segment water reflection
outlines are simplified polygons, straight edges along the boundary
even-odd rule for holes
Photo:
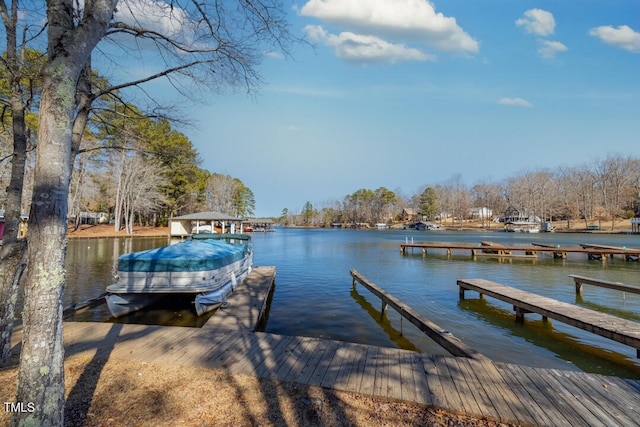
[[[403,334],[402,330],[398,330],[394,328],[386,314],[377,310],[362,296],[358,293],[356,289],[352,289],[351,294],[352,298],[369,314],[389,337],[400,348],[407,350],[419,352],[420,350],[409,340]]]

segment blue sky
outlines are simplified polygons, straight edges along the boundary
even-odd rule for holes
[[[266,54],[259,70],[266,83],[256,97],[242,93],[206,96],[209,102],[189,108],[195,126],[184,130],[199,151],[206,169],[240,178],[256,194],[256,216],[278,216],[285,207],[296,213],[308,201],[319,207],[362,188],[374,189],[383,186],[412,196],[424,186],[446,181],[457,173],[468,186],[482,180],[499,181],[516,173],[537,168],[579,165],[616,152],[640,157],[640,2],[636,0],[551,0],[531,1],[509,0],[311,0],[294,2],[289,17],[292,32],[310,40],[315,46],[295,46],[291,57]]]

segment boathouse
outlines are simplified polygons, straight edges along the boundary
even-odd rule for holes
[[[170,237],[187,237],[193,234],[204,233],[232,233],[241,232],[242,218],[235,217],[218,212],[212,211],[207,212],[202,212],[185,215],[173,218],[170,222]]]
[[[268,218],[247,218],[242,221],[242,230],[246,232],[270,232],[275,231],[274,227],[275,225],[272,219]]]

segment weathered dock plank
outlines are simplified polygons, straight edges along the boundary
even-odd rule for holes
[[[456,388],[454,380],[449,373],[448,369],[443,365],[441,361],[446,356],[435,356],[431,358],[425,358],[425,368],[428,379],[428,383],[434,397],[435,405],[442,407],[452,407],[463,408],[464,404]]]
[[[399,353],[397,349],[386,348],[383,347],[381,352],[385,353],[386,365],[385,374],[386,372],[386,382],[383,378],[383,387],[386,387],[386,396],[392,399],[401,399],[402,397],[401,387],[402,381],[402,375],[399,363]]]
[[[360,392],[361,388],[361,384],[363,379],[365,366],[366,365],[367,357],[368,352],[372,350],[374,347],[357,344],[356,347],[356,357],[353,364],[345,389]]]
[[[539,375],[532,376],[536,372],[532,370],[524,370],[522,366],[510,364],[499,364],[504,377],[508,385],[519,397],[522,402],[535,402],[535,404],[527,405],[526,409],[532,416],[534,422],[539,425],[546,426],[572,427],[571,418],[567,418],[561,407],[557,406],[555,392],[549,389],[546,383],[543,383]]]
[[[250,375],[256,375],[257,369],[264,361],[271,352],[273,347],[274,347],[282,340],[283,336],[271,334],[259,333],[253,333],[254,337],[253,344],[247,353],[247,357],[235,364],[230,368],[235,372]]]
[[[436,361],[434,360],[434,356],[423,355],[421,358],[429,392],[429,398],[433,406],[440,407],[455,407],[453,406],[449,406],[446,398],[445,391],[437,371],[436,365]]]
[[[335,351],[335,355],[332,359],[327,369],[327,370],[320,383],[321,387],[331,388],[335,388],[338,382],[338,378],[341,373],[347,366],[349,358],[352,354],[351,346],[347,343],[341,343]]]
[[[223,345],[211,345],[210,350],[202,356],[202,363],[209,367],[221,369],[226,369],[231,365],[237,363],[245,352],[248,351],[251,343],[251,338],[250,334],[245,333],[238,331],[229,333]]]
[[[525,313],[538,313],[544,317],[554,319],[635,348],[637,357],[640,357],[640,323],[563,302],[486,280],[482,279],[459,279],[457,283],[460,290],[460,298],[464,299],[465,290],[472,290],[484,295],[488,295],[513,305],[516,311],[516,318],[522,320]]]
[[[423,361],[423,356],[420,354],[412,352],[404,353],[410,358],[411,366],[411,370],[413,374],[415,389],[415,402],[430,405],[434,405],[433,398],[429,389],[428,382]]]
[[[313,376],[321,361],[325,355],[331,344],[331,341],[319,340],[315,346],[311,349],[312,351],[311,355],[306,362],[296,381],[307,384],[311,383],[311,379]]]
[[[573,395],[575,400],[582,403],[585,408],[592,414],[592,422],[595,423],[605,421],[607,425],[633,425],[633,420],[625,414],[615,410],[611,410],[611,401],[607,393],[600,393],[604,387],[597,389],[593,389],[590,384],[577,375],[573,375],[568,371],[561,371],[556,369],[552,369],[548,371]]]
[[[528,414],[527,411],[523,411],[520,404],[520,400],[517,396],[507,385],[502,375],[495,366],[493,362],[469,360],[464,362],[469,365],[471,371],[477,376],[479,385],[491,402],[493,408],[500,418],[514,420],[526,418]]]
[[[229,295],[228,300],[229,304],[226,308],[218,308],[203,326],[203,329],[231,329],[256,330],[265,314],[266,306],[265,306],[269,293],[272,292],[275,281],[276,270],[275,267],[255,267],[237,287],[235,291]]]
[[[359,345],[349,343],[348,347],[345,348],[346,353],[341,368],[336,375],[332,387],[338,389],[346,389],[352,372],[357,366],[358,360],[361,355],[361,350]]]
[[[310,375],[309,383],[315,385],[321,385],[324,377],[329,370],[338,349],[342,343],[338,342],[330,341],[324,351],[321,358],[318,362],[311,376]]]
[[[447,376],[450,377],[456,389],[456,393],[460,401],[465,412],[470,413],[482,413],[480,406],[476,400],[475,394],[475,389],[471,388],[468,381],[469,377],[464,374],[456,359],[448,357],[444,357],[439,360],[442,371],[448,370]]]
[[[303,371],[304,367],[306,366],[313,355],[318,344],[318,340],[311,338],[301,337],[297,347],[292,355],[292,360],[289,364],[288,369],[284,369],[279,373],[279,377],[284,381],[296,382]]]
[[[257,366],[255,373],[256,376],[261,377],[269,377],[276,378],[274,372],[279,365],[282,357],[291,344],[295,339],[295,337],[286,336],[282,336],[269,351],[265,352],[265,357],[261,364]]]
[[[553,375],[545,375],[543,378],[556,393],[563,398],[560,401],[565,402],[566,407],[570,407],[580,419],[582,419],[581,425],[591,426],[596,425],[600,422],[604,425],[608,426],[615,425],[615,422],[599,408],[590,408],[589,404],[586,400],[583,392],[579,390],[575,390],[568,381],[559,381],[557,377]],[[594,409],[598,411],[597,415],[592,412]]]
[[[361,393],[366,394],[374,394],[375,373],[376,367],[376,357],[379,351],[379,347],[370,347],[367,352],[365,366],[363,371],[361,384],[359,389]]]

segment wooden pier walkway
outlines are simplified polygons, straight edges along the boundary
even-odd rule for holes
[[[566,258],[568,254],[585,254],[591,259],[600,259],[604,262],[606,258],[615,255],[622,255],[624,260],[631,261],[638,261],[640,254],[640,249],[620,248],[616,247],[591,245],[588,247],[558,247],[560,246],[551,247],[544,245],[516,245],[488,244],[492,242],[484,242],[479,244],[467,243],[406,243],[400,244],[400,250],[402,254],[406,253],[408,249],[420,249],[425,256],[429,249],[441,250],[445,250],[448,256],[451,256],[453,250],[465,251],[469,251],[474,258],[480,256],[507,257],[519,257],[536,258],[539,253],[548,253],[556,257]]]
[[[67,356],[83,352],[100,352],[103,357],[158,364],[183,365],[225,370],[235,373],[318,386],[327,388],[419,403],[453,411],[542,426],[640,426],[640,381],[569,371],[535,368],[468,358],[422,354],[405,350],[305,337],[288,336],[237,329],[207,329],[115,324],[66,322],[65,327],[65,346]]]
[[[229,319],[201,328],[192,328],[125,324],[64,322],[65,352],[67,356],[83,354],[87,356],[159,364],[194,366],[351,392],[418,403],[449,410],[528,425],[551,426],[640,426],[640,381],[563,370],[532,368],[519,365],[493,362],[487,358],[472,358],[422,354],[406,350],[306,337],[288,336],[255,331],[255,325],[261,316],[258,303],[245,322],[233,317],[233,309],[239,305],[232,300],[229,308],[213,315],[224,314]],[[255,269],[250,276],[253,280],[240,285],[237,292],[244,286],[265,289],[273,285],[275,270]],[[13,335],[15,343],[21,338],[19,332]]]
[[[265,319],[267,312],[268,306],[267,302],[275,284],[276,267],[255,267],[237,288],[227,299],[229,305],[224,308],[220,308],[208,319],[203,328],[243,329],[252,331],[257,330]]]
[[[573,274],[568,276],[574,279],[575,286],[576,290],[576,294],[581,296],[583,289],[583,284],[586,284],[594,286],[616,290],[629,293],[640,294],[640,286],[626,284],[621,282],[615,282],[591,278],[583,276]]]
[[[513,305],[517,319],[523,320],[526,313],[537,313],[543,316],[543,319],[551,318],[635,348],[637,355],[640,359],[640,323],[553,299],[483,279],[459,279],[457,283],[460,291],[460,299],[464,299],[466,290],[477,291],[482,296],[487,295]]]

